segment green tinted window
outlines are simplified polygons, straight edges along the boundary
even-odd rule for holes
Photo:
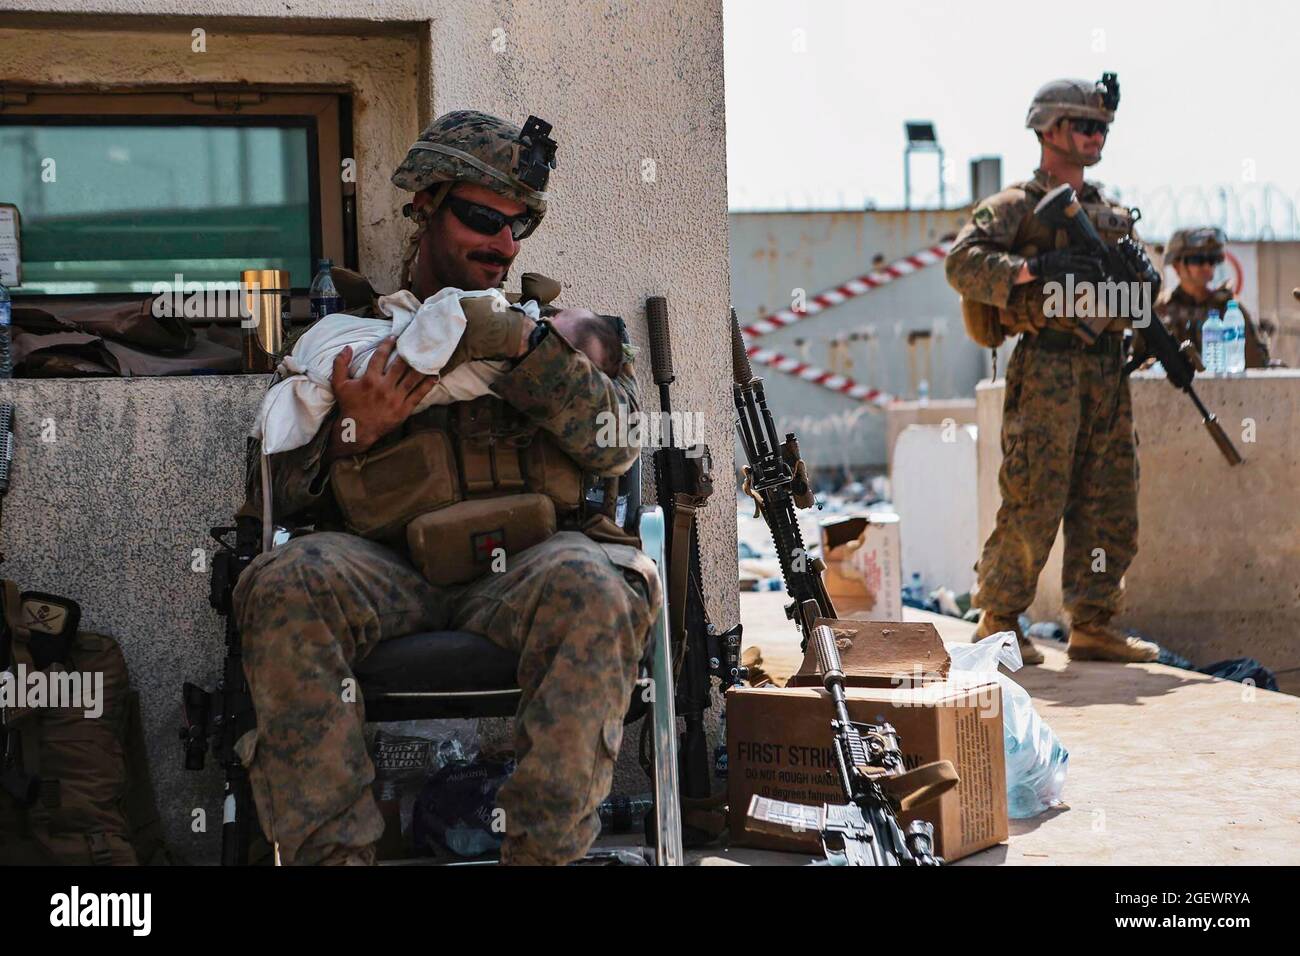
[[[156,282],[172,283],[179,272],[186,282],[237,282],[243,268],[289,269],[295,288],[311,283],[313,217],[311,182],[313,131],[303,126],[201,125],[177,116],[159,126],[124,118],[122,125],[23,123],[0,125],[0,202],[14,202],[22,217],[23,285],[16,291],[28,294],[60,294],[149,292]]]

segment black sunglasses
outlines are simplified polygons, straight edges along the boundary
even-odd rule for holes
[[[1190,265],[1220,265],[1224,260],[1223,255],[1205,254],[1192,254],[1184,257],[1184,262]]]
[[[1099,133],[1104,136],[1108,134],[1108,123],[1095,119],[1069,119],[1073,130],[1085,136]]]
[[[448,195],[444,201],[451,211],[461,223],[478,233],[489,236],[497,235],[503,227],[509,227],[512,237],[516,240],[521,240],[531,233],[537,222],[535,215],[530,210],[514,216],[508,216],[494,209],[454,196]]]

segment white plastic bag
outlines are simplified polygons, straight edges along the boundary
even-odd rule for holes
[[[957,644],[946,646],[952,662],[951,671],[983,676],[996,675],[1002,689],[1004,732],[1009,818],[1020,819],[1032,817],[1060,803],[1068,768],[1069,753],[1048,725],[1037,713],[1028,692],[1011,678],[998,671],[999,663],[1014,673],[1024,666],[1014,631],[1003,631],[972,644]]]

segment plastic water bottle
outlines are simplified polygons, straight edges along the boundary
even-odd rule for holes
[[[904,586],[902,596],[905,604],[913,606],[919,606],[923,604],[925,596],[923,582],[919,572],[912,572],[910,583]]]
[[[1229,301],[1226,307],[1223,321],[1224,329],[1224,351],[1225,371],[1228,376],[1244,376],[1246,367],[1245,346],[1245,337],[1246,333],[1244,316],[1236,299]]]
[[[1038,720],[1025,723],[1022,734],[1018,735],[1009,728],[1004,728],[1004,741],[1008,786],[1008,816],[1013,819],[1027,819],[1059,804],[1067,775],[1069,754],[1044,721]]]
[[[4,285],[0,283],[0,378],[4,379],[13,378],[11,345],[12,300],[9,293]]]
[[[311,284],[309,293],[311,321],[315,323],[326,316],[343,310],[343,301],[331,277],[332,260],[322,259],[319,263],[317,272]]]
[[[1220,375],[1224,373],[1226,367],[1224,351],[1225,326],[1220,318],[1218,310],[1211,309],[1202,327],[1201,336],[1201,358],[1207,374]]]

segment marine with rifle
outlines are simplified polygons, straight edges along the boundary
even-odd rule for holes
[[[1120,97],[1116,75],[1107,73],[1099,82],[1056,80],[1041,87],[1031,101],[1026,122],[1041,144],[1040,165],[1031,179],[1015,184],[980,202],[945,258],[947,279],[960,294],[967,330],[978,343],[994,349],[1007,335],[1021,335],[1007,367],[1002,435],[1001,502],[994,528],[977,563],[978,585],[971,602],[982,609],[976,640],[1000,631],[1015,631],[1026,664],[1042,663],[1042,654],[1022,633],[1018,618],[1030,605],[1059,526],[1064,522],[1063,600],[1070,624],[1068,652],[1072,660],[1153,661],[1159,653],[1155,643],[1119,632],[1110,622],[1121,609],[1124,575],[1137,550],[1137,463],[1124,331],[1151,317],[1118,313],[1089,324],[1045,307],[1050,282],[1099,283],[1112,278],[1092,250],[1080,248],[1066,230],[1035,215],[1035,208],[1054,189],[1068,183],[1075,203],[1105,247],[1118,248],[1124,238],[1137,250],[1133,211],[1107,199],[1083,171],[1099,162]]]

